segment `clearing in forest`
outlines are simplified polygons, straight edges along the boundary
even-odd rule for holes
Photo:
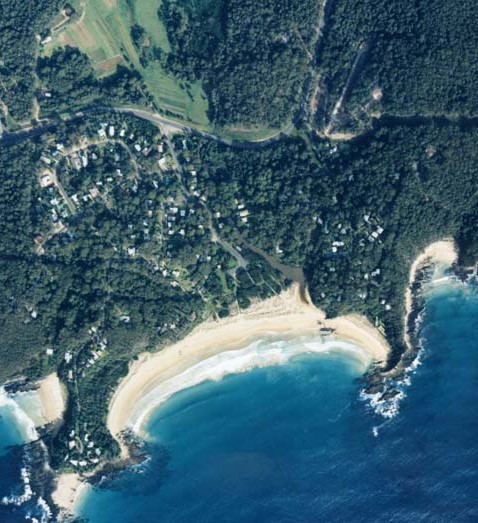
[[[105,77],[115,72],[118,65],[123,65],[136,69],[142,76],[158,107],[181,119],[206,128],[209,122],[206,114],[208,103],[200,82],[186,84],[166,72],[160,59],[141,59],[142,49],[138,48],[132,40],[131,28],[136,25],[141,26],[145,32],[144,47],[149,48],[153,46],[161,51],[164,57],[170,50],[166,30],[158,15],[163,0],[80,0],[76,3],[76,16],[58,32],[54,32],[52,41],[45,48],[45,54],[51,54],[55,48],[69,46],[78,48],[88,55],[99,77]]]

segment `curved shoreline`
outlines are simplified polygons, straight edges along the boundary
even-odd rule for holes
[[[418,293],[421,289],[419,278],[421,271],[428,266],[438,267],[440,266],[448,268],[452,267],[458,259],[458,253],[453,239],[446,239],[432,243],[426,247],[415,260],[410,268],[409,279],[409,283],[405,295],[405,316],[403,338],[407,348],[396,367],[390,371],[390,375],[395,371],[402,370],[403,362],[418,349],[412,338],[415,327],[413,318],[417,302],[417,285],[418,287]]]
[[[169,379],[162,381],[149,392],[140,398],[132,410],[128,420],[128,424],[133,432],[145,440],[148,435],[147,424],[158,407],[169,400],[174,394],[208,381],[219,381],[226,376],[245,373],[255,369],[285,364],[300,356],[314,354],[326,354],[332,352],[339,352],[347,355],[350,360],[356,360],[360,374],[363,374],[372,362],[371,354],[351,343],[331,338],[325,339],[314,331],[309,331],[301,333],[294,331],[293,336],[279,335],[270,333],[262,338],[253,340],[242,349],[226,350],[203,360]]]
[[[143,353],[137,361],[131,364],[128,374],[119,384],[110,402],[107,427],[121,446],[121,458],[129,458],[128,447],[121,441],[120,433],[125,427],[137,401],[156,388],[167,373],[171,378],[180,372],[182,363],[186,369],[212,356],[229,351],[237,350],[249,340],[253,340],[272,333],[293,335],[319,327],[336,329],[336,337],[368,350],[373,359],[385,363],[390,351],[388,343],[378,330],[363,316],[353,315],[326,320],[323,312],[301,298],[299,285],[294,286],[280,295],[257,303],[237,315],[225,318],[219,321],[206,321],[191,332],[186,338],[155,353]],[[409,334],[409,322],[414,309],[414,286],[420,270],[427,265],[440,265],[451,266],[458,256],[452,239],[432,243],[415,259],[411,267],[406,295],[404,336],[407,350],[396,367],[387,373],[377,369],[384,379],[402,367],[404,357],[413,353],[415,349]],[[85,484],[77,474],[59,475],[55,498],[55,502],[62,510],[63,514],[72,513]],[[172,365],[167,368],[162,367],[168,360]]]
[[[237,315],[217,321],[207,321],[196,328],[184,339],[154,354],[148,353],[143,355],[131,365],[128,375],[121,381],[110,403],[107,425],[111,433],[120,442],[122,459],[128,457],[128,448],[121,442],[120,433],[130,425],[131,417],[138,402],[166,381],[181,374],[201,362],[219,354],[241,348],[254,340],[272,334],[301,334],[322,328],[333,329],[337,345],[347,341],[360,348],[370,355],[370,359],[382,364],[386,362],[390,348],[384,337],[365,318],[358,315],[345,316],[328,320],[323,312],[300,298],[299,287],[296,285],[277,296],[257,303]]]

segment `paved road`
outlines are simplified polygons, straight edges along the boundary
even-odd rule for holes
[[[10,133],[4,132],[0,139],[0,145],[6,145],[19,142],[25,139],[41,135],[45,132],[54,128],[58,121],[70,122],[83,117],[88,114],[94,114],[110,112],[115,112],[132,115],[151,122],[159,126],[168,126],[184,132],[188,132],[232,147],[253,149],[264,147],[274,142],[278,141],[285,136],[289,136],[294,129],[293,123],[288,124],[284,129],[262,140],[250,141],[230,140],[214,134],[199,130],[195,128],[168,118],[158,113],[151,112],[146,110],[124,107],[96,107],[82,111],[70,116],[61,119],[48,121],[35,127],[31,127]]]
[[[131,114],[135,116],[149,121],[158,125],[165,125],[182,131],[186,131],[233,147],[240,147],[247,148],[262,147],[279,140],[283,137],[290,135],[294,128],[293,123],[288,124],[285,128],[264,139],[252,141],[227,139],[215,134],[200,130],[186,124],[171,120],[158,113],[154,113],[149,111],[131,108],[114,108],[115,111],[122,113]]]

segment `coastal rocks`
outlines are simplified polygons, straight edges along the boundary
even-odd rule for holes
[[[30,381],[26,378],[19,378],[14,380],[13,380],[4,384],[3,388],[8,395],[12,395],[24,392],[29,392],[34,391],[38,389],[38,385]]]
[[[121,443],[128,449],[128,458],[106,463],[102,465],[99,469],[91,474],[88,478],[88,484],[97,485],[108,479],[118,473],[126,469],[140,464],[146,461],[148,458],[145,447],[144,441],[140,438],[131,430],[123,430],[120,434]]]
[[[13,448],[11,451],[19,454],[18,459],[11,462],[22,461],[22,466],[20,470],[20,479],[21,485],[11,494],[0,499],[0,503],[4,505],[14,505],[23,509],[29,516],[32,521],[37,521],[46,522],[53,521],[57,514],[51,495],[54,489],[54,484],[55,476],[48,464],[48,451],[41,440],[37,441]]]
[[[399,412],[400,403],[406,396],[405,390],[411,383],[411,376],[420,364],[423,348],[420,338],[420,330],[426,305],[423,291],[426,284],[432,281],[435,265],[427,261],[416,268],[414,279],[410,286],[411,296],[411,307],[406,320],[405,331],[408,338],[408,349],[394,368],[385,372],[378,368],[374,369],[366,376],[365,385],[360,395],[361,399],[369,403],[376,414],[386,419],[393,419]]]

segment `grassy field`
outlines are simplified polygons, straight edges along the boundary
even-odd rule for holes
[[[199,82],[187,88],[172,76],[166,73],[159,62],[155,61],[143,67],[137,50],[132,41],[130,29],[134,23],[143,27],[151,44],[160,48],[166,53],[170,50],[165,28],[157,14],[163,0],[78,0],[75,6],[78,14],[77,19],[68,24],[54,36],[53,40],[44,51],[49,55],[55,48],[69,46],[78,48],[88,55],[100,78],[113,73],[119,63],[135,68],[142,76],[159,109],[170,111],[176,114],[181,118],[202,127],[207,127],[209,123],[206,113],[207,109],[207,100]]]
[[[166,32],[166,30],[157,13],[161,6],[163,0],[136,0],[134,6],[134,14],[136,22],[145,29],[147,33],[151,36],[153,43],[162,48],[166,52],[170,51],[170,47]]]

